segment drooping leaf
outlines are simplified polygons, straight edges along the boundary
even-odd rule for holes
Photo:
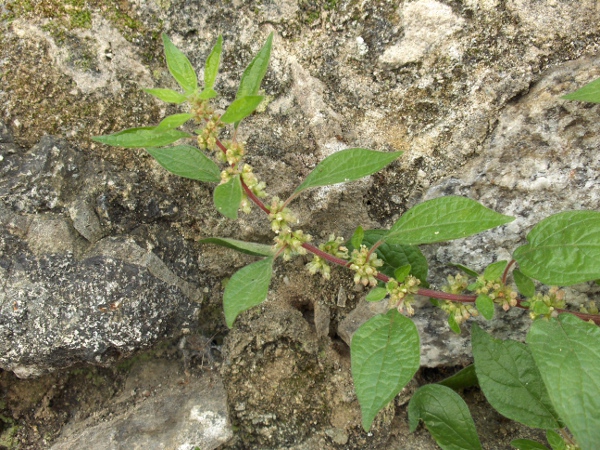
[[[351,343],[351,360],[352,374],[359,403],[361,408],[363,429],[369,430],[376,414],[394,398],[412,378],[418,369],[420,362],[420,346],[418,333],[416,327],[412,321],[399,313],[396,309],[392,309],[385,314],[378,315],[365,322],[353,335]]]
[[[190,135],[182,131],[172,129],[156,131],[156,127],[140,127],[127,129],[113,134],[92,137],[92,140],[108,145],[119,147],[130,148],[158,147],[168,145],[182,138],[190,137]]]
[[[260,304],[266,299],[272,275],[272,270],[273,258],[271,257],[256,262],[249,265],[236,272],[230,279],[225,289],[223,298],[224,310],[227,326],[231,328],[235,320],[240,313]]]
[[[555,285],[566,286],[596,279],[600,277],[600,212],[594,211],[568,211],[553,215],[539,222],[530,232],[527,236],[528,244],[517,248],[512,256],[519,264],[520,270],[526,275],[549,285]]]
[[[554,408],[565,423],[581,448],[586,449],[595,449],[600,441],[600,371],[600,328],[569,314],[562,314],[556,319],[534,321],[527,336],[526,340],[546,386]]]
[[[236,95],[236,99],[248,96],[254,96],[258,93],[262,80],[266,73],[268,66],[271,52],[273,33],[271,33],[263,46],[245,70],[242,76],[238,90]]]
[[[194,115],[187,113],[179,113],[181,114],[176,114],[165,117],[155,129],[155,133],[156,132],[177,128],[185,123],[191,119]]]
[[[273,246],[262,244],[243,241],[227,238],[221,238],[213,237],[199,240],[198,243],[206,243],[218,245],[230,248],[246,254],[257,256],[273,256]]]
[[[357,180],[379,171],[399,157],[403,152],[381,152],[358,148],[354,148],[336,152],[329,156],[318,164],[312,172],[308,175],[304,181],[294,192],[297,193],[310,188]]]
[[[471,277],[477,278],[479,275],[477,272],[461,264],[455,263],[450,263],[449,266],[457,268],[463,272]]]
[[[358,226],[355,231],[350,241],[351,244],[354,249],[359,249],[363,241],[364,235],[364,229],[360,226]]]
[[[382,287],[376,287],[369,291],[369,292],[365,298],[366,301],[373,302],[377,302],[383,300],[387,295],[387,289]]]
[[[220,170],[216,163],[210,159],[196,147],[185,145],[176,146],[165,148],[146,148],[146,151],[157,160],[160,165],[170,172],[181,177],[193,179],[208,182],[220,182]]]
[[[442,385],[450,388],[454,390],[462,389],[474,386],[479,386],[475,370],[475,366],[471,364],[464,368],[454,375],[445,379],[438,383]]]
[[[218,72],[220,61],[222,49],[222,37],[220,34],[210,54],[206,60],[205,66],[204,77],[204,90],[211,89],[213,88]]]
[[[546,446],[538,442],[527,439],[518,439],[514,440],[509,444],[518,450],[550,450]]]
[[[512,273],[514,280],[518,290],[523,296],[528,297],[533,297],[535,294],[535,286],[533,281],[528,277],[522,273],[519,269],[515,269]]]
[[[508,263],[505,259],[491,264],[485,269],[484,274],[484,279],[488,281],[492,281],[500,279]]]
[[[489,403],[501,414],[510,419],[517,421],[534,428],[560,428],[556,413],[552,406],[538,369],[529,349],[522,343],[510,340],[503,341],[495,339],[474,323],[471,328],[472,346],[475,367],[480,386]]]
[[[253,112],[263,99],[263,96],[249,96],[238,98],[232,102],[220,119],[224,123],[234,123],[242,120]]]
[[[553,430],[550,429],[546,431],[546,438],[552,449],[553,450],[567,450],[567,447],[562,437],[557,433]]]
[[[186,101],[187,97],[184,95],[170,89],[162,89],[158,88],[156,89],[142,89],[146,92],[165,102],[169,103],[180,104]]]
[[[587,84],[581,88],[573,92],[562,97],[563,99],[589,102],[600,103],[600,78]]]
[[[482,316],[487,320],[491,320],[494,315],[495,309],[493,300],[488,296],[484,294],[479,294],[476,299],[476,307],[479,312],[481,312]]]
[[[242,188],[239,174],[223,184],[221,184],[216,187],[213,194],[213,200],[216,208],[220,213],[229,218],[235,220],[237,219],[239,207],[242,199]]]
[[[408,407],[409,424],[411,433],[415,431],[421,419],[438,444],[444,450],[477,450],[482,449],[473,420],[466,404],[462,398],[450,388],[436,384],[429,384],[418,389],[410,400]]]
[[[464,197],[452,196],[447,196],[426,201],[410,209],[395,223],[384,238],[386,242],[395,244],[416,245],[439,242],[462,238],[499,226],[514,220],[514,218],[500,214],[487,208],[475,201]]]
[[[162,36],[166,60],[169,71],[173,77],[186,93],[194,92],[197,88],[197,77],[195,71],[186,55],[177,48],[171,41],[167,35],[163,33]]]

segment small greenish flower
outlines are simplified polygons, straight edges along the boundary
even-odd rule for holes
[[[359,249],[354,249],[350,257],[350,269],[356,272],[354,278],[354,282],[357,284],[362,284],[365,286],[376,286],[378,282],[376,278],[378,272],[377,268],[383,266],[383,261],[378,258],[376,252],[369,253],[369,249],[365,245],[361,245]]]
[[[288,208],[283,206],[284,202],[277,197],[273,197],[270,208],[269,218],[271,222],[271,229],[276,233],[285,233],[291,231],[290,223],[298,223],[298,220]]]
[[[439,307],[450,315],[454,317],[455,322],[459,325],[467,320],[471,317],[475,317],[479,315],[478,311],[474,305],[468,303],[464,303],[448,301],[444,301],[439,303]]]
[[[450,275],[447,278],[448,284],[442,287],[441,290],[448,293],[455,294],[461,294],[467,289],[468,285],[468,279],[464,274],[459,273],[454,276]]]
[[[242,179],[246,185],[257,197],[261,198],[267,196],[265,189],[267,185],[263,182],[259,182],[257,176],[253,173],[253,169],[249,164],[244,164],[241,174]]]
[[[561,290],[558,287],[554,286],[549,289],[548,294],[537,293],[522,304],[529,307],[530,315],[531,319],[536,319],[540,317],[547,318],[553,317],[557,315],[555,310],[564,308],[566,303],[565,300],[565,291]]]
[[[386,285],[389,296],[388,305],[390,309],[395,307],[400,313],[405,309],[408,316],[412,316],[414,313],[414,309],[411,304],[414,303],[414,295],[418,293],[420,283],[420,280],[409,274],[401,284],[395,279],[390,280]]]
[[[331,276],[330,274],[331,270],[330,266],[327,264],[326,260],[320,257],[315,255],[311,261],[306,264],[308,271],[313,275],[317,273],[321,273],[324,279],[329,280]]]
[[[275,249],[276,253],[281,252],[285,261],[290,260],[292,256],[299,255],[304,255],[308,252],[301,245],[312,240],[312,235],[304,234],[302,230],[291,231],[290,229],[286,231],[281,233],[274,238],[275,242]]]
[[[503,283],[500,279],[492,280],[485,280],[484,276],[482,275],[477,278],[476,282],[468,286],[468,289],[478,294],[482,294],[486,295],[490,298],[497,304],[501,306],[504,311],[508,311],[512,307],[516,306],[518,303],[517,299],[518,293],[508,286]]]

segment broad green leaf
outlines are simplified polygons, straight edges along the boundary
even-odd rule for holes
[[[410,264],[406,264],[406,265],[400,267],[394,271],[394,278],[400,283],[402,283],[410,273],[412,268]]]
[[[222,36],[220,35],[210,54],[207,59],[205,64],[204,79],[204,90],[211,89],[213,88],[218,72],[220,61],[222,49]]]
[[[365,298],[366,301],[373,302],[377,302],[383,300],[387,295],[387,289],[382,287],[375,287],[369,292]]]
[[[581,88],[572,93],[566,95],[562,97],[563,99],[589,102],[600,103],[600,78],[587,84]]]
[[[488,281],[493,281],[501,278],[504,271],[508,263],[505,259],[491,264],[485,269],[484,274],[484,279]]]
[[[187,113],[179,113],[181,114],[176,114],[168,116],[161,121],[159,125],[155,128],[155,132],[167,130],[177,128],[185,123],[191,119],[194,115]]]
[[[426,259],[418,247],[414,246],[397,245],[389,244],[384,242],[376,250],[379,259],[384,260],[384,265],[378,270],[390,277],[394,277],[394,273],[397,268],[410,264],[411,266],[411,273],[421,281],[422,286],[427,287],[428,264]],[[362,242],[366,246],[370,247],[380,240],[388,232],[385,230],[365,230]],[[348,247],[350,251],[354,248],[350,242]]]
[[[518,450],[550,450],[546,446],[538,442],[527,439],[518,439],[514,440],[509,444]]]
[[[225,289],[223,299],[225,317],[227,326],[231,328],[235,320],[240,313],[260,304],[266,299],[272,275],[272,270],[273,258],[271,257],[256,262],[249,265],[236,272],[230,279]]]
[[[533,297],[535,294],[535,286],[533,281],[519,270],[515,269],[512,273],[514,280],[518,290],[523,296],[528,297]]]
[[[395,244],[416,245],[439,242],[462,238],[499,226],[514,220],[514,218],[500,214],[487,208],[475,201],[464,197],[452,196],[447,196],[426,201],[410,209],[393,225],[388,234],[384,238],[386,242]]]
[[[567,447],[562,437],[557,433],[553,430],[550,429],[546,431],[546,438],[548,442],[552,448],[552,450],[567,450]]]
[[[146,151],[155,158],[160,165],[170,172],[181,177],[193,179],[208,182],[220,182],[220,170],[217,164],[210,159],[196,147],[185,145],[178,146],[163,148],[146,148]]]
[[[201,91],[198,97],[202,100],[207,100],[215,97],[218,95],[217,92],[210,88]]]
[[[472,348],[475,368],[481,389],[489,402],[499,413],[512,420],[517,421],[534,428],[560,428],[556,413],[551,403],[537,367],[529,349],[522,343],[510,340],[503,341],[495,339],[474,323],[471,329]]]
[[[242,188],[239,175],[236,175],[224,184],[221,184],[216,187],[213,194],[213,200],[216,208],[220,213],[229,218],[235,220],[237,219],[239,207],[242,199]]]
[[[477,278],[479,275],[477,272],[461,264],[455,263],[450,263],[449,266],[457,268],[463,272],[471,277]]]
[[[232,102],[220,119],[224,123],[234,123],[242,120],[253,112],[263,99],[263,96],[249,96],[238,98]]]
[[[165,102],[169,103],[180,104],[186,101],[187,97],[184,95],[170,89],[142,89],[146,92]]]
[[[226,238],[214,238],[207,238],[197,241],[200,243],[206,243],[218,245],[230,248],[246,254],[257,256],[273,256],[273,247],[269,245],[255,243]]]
[[[312,172],[308,175],[304,181],[294,192],[297,193],[310,188],[357,180],[377,172],[382,169],[400,156],[403,152],[381,152],[358,148],[339,151],[329,156],[318,164]]]
[[[240,83],[236,96],[236,98],[240,98],[248,96],[254,96],[258,93],[262,80],[266,73],[268,66],[271,52],[273,33],[271,33],[263,46],[254,58],[244,71]]]
[[[419,368],[420,362],[420,345],[418,333],[416,327],[412,321],[399,313],[396,309],[392,309],[385,314],[377,315],[366,322],[354,333],[351,343],[351,362],[352,374],[359,403],[361,408],[363,429],[369,430],[377,413],[391,401],[406,385],[412,378]]]
[[[442,385],[450,388],[454,390],[462,389],[474,386],[478,386],[478,382],[475,370],[475,366],[472,364],[469,365],[454,375],[445,379],[438,383]]]
[[[476,299],[476,307],[479,312],[481,312],[482,316],[487,320],[491,320],[493,318],[495,309],[493,300],[488,296],[484,294],[480,294]]]
[[[435,384],[429,384],[418,389],[409,402],[408,411],[410,432],[414,432],[419,424],[419,420],[423,420],[427,428],[438,444],[444,450],[477,450],[482,449],[473,420],[466,404],[462,398],[450,388]]]
[[[600,368],[600,328],[569,314],[562,314],[556,319],[534,321],[528,334],[526,340],[548,390],[548,394],[556,411],[566,424],[579,445],[583,449],[595,449],[600,441]]]
[[[549,285],[557,285],[566,286],[594,280],[600,277],[600,212],[594,211],[567,211],[548,217],[537,224],[527,236],[528,244],[520,247],[515,250],[513,257],[519,264],[520,270],[526,275]]]
[[[156,127],[139,127],[124,130],[110,135],[96,136],[92,137],[92,140],[108,145],[119,147],[130,148],[158,147],[170,144],[182,138],[190,137],[190,135],[182,131],[170,129],[156,132]]]
[[[189,60],[184,53],[179,50],[171,41],[167,35],[163,33],[162,36],[166,60],[169,71],[173,77],[186,93],[194,92],[197,88],[197,76]]]
[[[350,241],[351,244],[354,249],[359,249],[363,241],[364,235],[364,229],[360,226],[358,226],[355,231]]]

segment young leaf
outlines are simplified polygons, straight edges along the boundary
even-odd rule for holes
[[[471,277],[477,278],[479,275],[477,272],[461,264],[455,263],[450,263],[449,266],[457,268],[463,272]]]
[[[475,368],[481,389],[489,402],[499,413],[512,420],[517,421],[534,428],[560,428],[556,413],[553,408],[533,358],[528,348],[522,343],[509,340],[496,340],[474,323],[471,328],[472,346]]]
[[[562,437],[557,433],[553,430],[550,429],[546,431],[546,438],[548,442],[552,448],[552,450],[567,450],[567,447]]]
[[[484,279],[488,281],[492,281],[500,279],[508,263],[505,259],[491,264],[485,269],[484,274]]]
[[[480,294],[476,299],[476,307],[479,312],[481,312],[482,316],[487,320],[491,320],[493,317],[495,309],[493,300],[488,296],[484,294]]]
[[[527,236],[528,244],[517,248],[513,255],[523,273],[546,284],[566,286],[596,279],[600,277],[600,212],[594,211],[568,211],[553,215],[539,222],[530,232]]]
[[[172,43],[167,35],[163,33],[162,36],[167,65],[172,76],[185,92],[189,94],[197,89],[197,76],[190,62],[183,52],[182,52]]]
[[[527,439],[519,439],[511,441],[510,443],[515,449],[520,450],[549,450],[547,447],[540,443]]]
[[[249,265],[236,272],[230,279],[225,289],[223,299],[225,317],[227,326],[231,328],[235,320],[240,313],[260,304],[266,299],[272,275],[272,270],[273,258],[271,257],[256,262]]]
[[[217,92],[210,88],[207,88],[200,92],[199,97],[202,100],[207,100],[215,97],[218,95]]]
[[[254,95],[256,96],[249,96],[238,98],[232,102],[220,119],[224,123],[234,123],[240,121],[251,114],[262,101],[263,97]]]
[[[156,127],[139,127],[127,129],[113,134],[91,137],[94,141],[117,147],[132,148],[157,147],[168,145],[182,138],[190,137],[190,135],[182,131],[170,129],[156,132]]]
[[[373,302],[377,302],[383,300],[387,295],[387,289],[382,287],[375,287],[368,293],[365,299],[366,301]]]
[[[400,267],[394,271],[394,278],[401,284],[410,273],[411,271],[411,264],[407,264]]]
[[[165,102],[169,103],[180,104],[186,101],[187,97],[175,91],[168,89],[142,89],[146,92]]]
[[[445,379],[438,383],[442,385],[450,388],[454,390],[462,389],[474,386],[479,386],[475,370],[475,366],[472,364],[469,365],[454,375]]]
[[[239,251],[239,252],[255,256],[273,256],[273,247],[269,245],[255,243],[249,242],[226,238],[214,238],[207,238],[197,241],[200,243],[206,243],[218,245],[230,248]]]
[[[208,182],[220,182],[220,170],[216,163],[210,159],[196,147],[185,145],[180,145],[167,148],[146,148],[147,152],[156,159],[161,166],[170,172],[181,177]]]
[[[600,440],[600,377],[600,328],[569,314],[562,314],[556,319],[534,321],[526,338],[555,410],[564,421],[582,450],[596,448]]]
[[[318,164],[299,187],[294,191],[297,193],[310,188],[329,185],[356,180],[372,174],[382,169],[400,156],[403,152],[381,152],[358,148],[339,151],[329,156]]]
[[[355,231],[352,237],[350,242],[353,248],[355,249],[359,249],[363,241],[364,235],[364,229],[360,226],[358,226]]]
[[[587,84],[581,88],[572,93],[566,95],[562,97],[563,99],[589,102],[600,103],[600,78]]]
[[[535,294],[535,286],[533,281],[528,277],[522,273],[519,269],[515,269],[512,274],[516,285],[518,290],[523,296],[528,297],[533,297]]]
[[[219,35],[218,39],[206,61],[205,65],[204,78],[204,90],[211,89],[213,88],[218,72],[220,61],[222,49],[222,37],[223,36]]]
[[[236,95],[236,99],[248,96],[254,96],[258,93],[262,80],[266,73],[268,66],[271,52],[273,33],[271,33],[263,46],[252,61],[245,70],[242,76],[238,90]]]
[[[213,194],[213,199],[216,209],[225,216],[231,219],[236,220],[238,216],[238,211],[242,198],[242,188],[239,175],[236,175],[224,184],[221,184],[216,187]]]
[[[439,242],[462,238],[499,226],[514,220],[514,218],[500,214],[487,208],[475,201],[464,197],[452,196],[447,196],[426,201],[410,209],[395,223],[384,238],[386,242],[395,244],[416,245]]]
[[[414,432],[419,424],[419,420],[423,420],[427,428],[438,444],[444,450],[477,450],[482,449],[473,420],[466,404],[462,398],[450,388],[441,385],[429,384],[418,389],[409,402],[408,411],[410,432]]]
[[[447,321],[450,328],[453,332],[459,335],[461,334],[461,331],[460,326],[453,315],[452,314],[448,316],[448,320]]]
[[[193,115],[188,113],[179,113],[181,114],[176,114],[165,117],[155,129],[155,133],[156,132],[177,128],[182,125],[193,117]]]
[[[378,315],[365,322],[353,335],[351,343],[351,368],[357,396],[361,408],[363,428],[368,431],[377,413],[395,397],[413,377],[420,365],[420,346],[418,333],[416,327],[412,321],[399,313],[396,309],[392,309],[385,314]]]

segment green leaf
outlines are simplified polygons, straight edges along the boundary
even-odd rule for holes
[[[482,316],[487,320],[491,320],[493,317],[495,309],[493,300],[488,296],[484,294],[480,294],[476,299],[476,307],[479,312],[481,312]]]
[[[493,281],[501,278],[504,271],[508,263],[505,259],[491,264],[485,269],[484,274],[484,279],[488,281]]]
[[[426,201],[410,209],[394,224],[384,239],[389,243],[411,245],[418,245],[445,241],[462,238],[499,226],[514,220],[514,218],[497,213],[487,208],[475,201],[464,197],[452,196],[447,196]]]
[[[193,115],[188,113],[179,113],[181,114],[176,114],[168,116],[161,121],[159,125],[155,128],[155,132],[157,132],[177,128],[185,123],[191,119],[192,119]]]
[[[234,123],[240,121],[251,114],[261,102],[263,98],[262,96],[247,96],[236,99],[232,102],[220,119],[224,123]]]
[[[158,147],[170,144],[182,138],[190,137],[190,135],[182,131],[170,129],[156,132],[156,127],[139,127],[127,129],[113,134],[92,137],[92,140],[108,145],[119,147],[130,148]]]
[[[458,372],[454,375],[445,379],[438,383],[442,385],[450,388],[454,390],[462,389],[474,386],[478,386],[478,382],[475,370],[475,366],[471,364]]]
[[[373,302],[377,302],[383,300],[387,295],[387,289],[382,287],[376,287],[370,291],[367,295],[365,299],[366,301]]]
[[[414,246],[397,245],[389,244],[385,242],[377,247],[376,251],[378,258],[384,261],[384,265],[378,270],[390,277],[394,277],[394,273],[397,268],[407,265],[411,265],[411,273],[420,280],[423,286],[427,287],[428,264],[426,259],[418,247]],[[365,230],[362,242],[366,246],[371,247],[382,238],[388,232],[385,230]],[[350,241],[348,248],[351,252],[355,248]]]
[[[600,328],[569,314],[562,314],[556,319],[534,321],[526,339],[547,389],[554,408],[565,423],[581,448],[586,449],[595,449],[600,441],[600,371]]]
[[[574,92],[566,95],[561,98],[569,100],[583,101],[596,103],[600,103],[600,78],[587,84],[581,88]]]
[[[248,96],[254,96],[258,93],[262,80],[266,73],[268,66],[271,52],[273,33],[271,33],[263,46],[245,70],[242,76],[236,96],[236,98],[240,98]]]
[[[519,264],[520,270],[525,274],[546,284],[566,286],[596,279],[600,277],[600,212],[594,211],[567,211],[548,217],[537,224],[527,236],[528,244],[520,247],[515,250],[513,257]]]
[[[528,297],[533,297],[535,294],[535,286],[533,281],[528,277],[522,273],[519,269],[515,269],[512,274],[516,285],[518,290],[523,296]]]
[[[365,322],[353,335],[351,343],[351,360],[352,374],[359,403],[361,408],[363,428],[368,431],[377,413],[395,397],[413,377],[420,365],[420,346],[418,333],[416,327],[412,321],[399,313],[396,309],[392,309],[385,314],[378,315]]]
[[[463,272],[471,277],[477,278],[479,275],[477,272],[461,264],[455,263],[450,263],[449,266],[457,268]]]
[[[522,343],[510,340],[496,340],[474,323],[471,329],[472,347],[475,367],[480,386],[489,403],[501,414],[510,419],[517,421],[534,428],[560,428],[556,413],[551,403],[537,367],[529,349]]]
[[[406,264],[406,265],[400,267],[394,271],[394,278],[401,284],[410,273],[411,271],[411,266],[410,264]]]
[[[444,450],[475,450],[482,449],[473,420],[466,404],[462,398],[450,388],[435,384],[429,384],[418,389],[409,402],[408,409],[410,432],[414,432],[419,424],[419,420],[423,420],[427,428],[438,444]]]
[[[226,238],[218,238],[214,237],[212,238],[207,238],[199,240],[198,242],[218,245],[230,248],[246,254],[257,256],[273,256],[273,247],[269,245],[255,243]]]
[[[272,270],[273,258],[271,257],[256,262],[249,265],[236,272],[230,279],[225,289],[223,299],[225,317],[227,326],[231,328],[235,320],[240,313],[260,304],[266,299],[272,275]]]
[[[567,450],[567,447],[562,437],[557,433],[553,430],[550,429],[546,431],[546,438],[548,442],[552,448],[552,450]]]
[[[213,88],[218,72],[222,50],[222,37],[223,36],[219,35],[218,39],[206,61],[205,65],[204,76],[204,90],[211,89]]]
[[[220,213],[229,218],[235,220],[237,219],[239,207],[242,199],[242,188],[239,175],[236,175],[224,184],[221,184],[216,187],[213,194],[213,200],[216,208]]]
[[[217,92],[210,88],[206,89],[204,89],[199,95],[198,97],[202,100],[207,100],[215,97],[218,95]]]
[[[146,148],[147,152],[156,159],[161,166],[170,172],[181,177],[208,182],[220,182],[220,169],[216,164],[197,148],[189,145],[180,145],[166,148]]]
[[[172,76],[185,92],[189,94],[197,89],[197,77],[195,71],[186,55],[182,52],[172,43],[167,35],[163,33],[162,36],[167,65]]]
[[[549,450],[547,447],[540,443],[527,439],[519,439],[511,441],[510,445],[519,450]]]
[[[146,92],[165,102],[169,103],[180,104],[186,101],[187,97],[184,95],[170,89],[142,89]]]
[[[461,334],[461,331],[460,326],[453,315],[452,314],[448,316],[448,321],[447,321],[450,328],[453,332],[459,335]]]
[[[339,151],[329,156],[318,164],[299,187],[294,191],[297,193],[310,188],[329,185],[356,180],[372,174],[382,169],[400,156],[403,152],[381,152],[358,148]]]
[[[350,242],[353,248],[355,249],[359,249],[363,241],[364,235],[364,229],[360,226],[358,226],[355,231],[352,237]]]

